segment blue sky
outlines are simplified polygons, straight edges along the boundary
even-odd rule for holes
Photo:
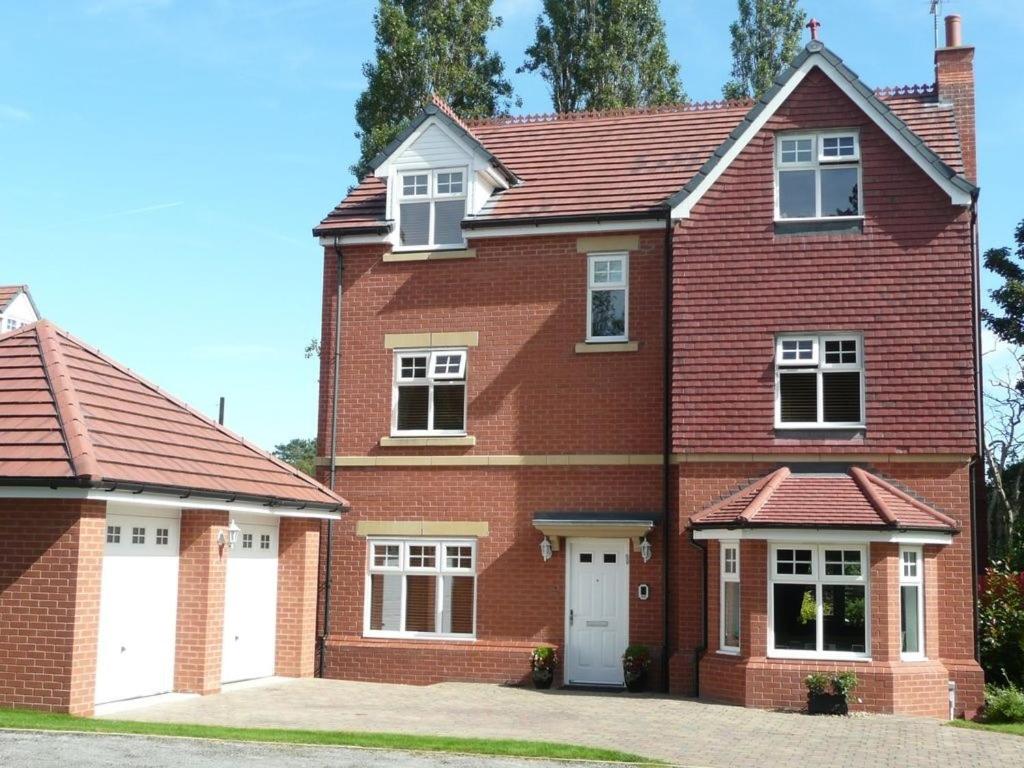
[[[363,85],[360,65],[372,55],[372,0],[43,0],[0,5],[0,250],[0,283],[28,282],[44,315],[212,416],[219,396],[227,397],[227,425],[267,448],[292,437],[315,434],[318,366],[302,357],[304,344],[319,332],[322,255],[309,230],[353,182],[347,169],[357,154],[352,106]],[[965,41],[976,46],[982,247],[1008,244],[1024,209],[1019,187],[1021,127],[1024,123],[1024,17],[1013,0],[964,0],[945,7],[964,16]],[[804,1],[804,8],[822,21],[821,38],[872,86],[933,81],[932,23],[927,0]],[[671,52],[681,64],[685,88],[694,100],[717,99],[730,68],[728,25],[736,13],[733,0],[674,0],[662,4]],[[548,93],[538,76],[513,74],[531,37],[540,0],[495,0],[495,11],[506,20],[491,42],[504,57],[525,112],[549,111]]]

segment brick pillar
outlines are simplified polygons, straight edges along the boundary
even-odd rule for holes
[[[874,662],[899,662],[901,654],[901,637],[899,555],[899,545],[887,543],[871,543],[869,557],[871,637],[871,657]]]
[[[768,545],[766,541],[744,540],[741,542],[740,563],[741,597],[741,656],[745,658],[755,657],[764,658],[767,654],[768,621],[767,610],[767,591]]]
[[[175,672],[175,691],[205,694],[217,692],[220,688],[225,584],[228,549],[217,544],[217,536],[229,523],[228,513],[203,510],[182,510],[181,522]]]
[[[72,642],[68,705],[68,712],[75,715],[92,716],[95,704],[95,690],[101,591],[101,578],[105,545],[106,523],[106,504],[102,502],[82,502],[78,526],[78,552],[75,585],[75,612]]]
[[[939,579],[937,556],[940,547],[932,546],[923,547],[924,609],[925,651],[928,659],[939,659],[941,655],[940,639],[939,634],[940,616]]]
[[[295,518],[282,518],[280,522],[279,544],[276,653],[276,675],[292,677],[313,677],[316,646],[317,606],[320,524],[318,520]]]

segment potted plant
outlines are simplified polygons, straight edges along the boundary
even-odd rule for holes
[[[856,673],[849,671],[830,676],[822,673],[815,673],[807,676],[804,681],[808,691],[808,713],[812,715],[826,714],[831,715],[848,715],[848,696],[856,687],[858,683]]]
[[[538,689],[549,689],[553,683],[555,670],[558,662],[556,649],[549,646],[539,646],[532,651],[531,656],[532,678],[534,687]]]
[[[644,644],[629,644],[622,658],[625,684],[627,690],[631,692],[640,692],[645,689],[647,672],[651,661],[649,649]]]

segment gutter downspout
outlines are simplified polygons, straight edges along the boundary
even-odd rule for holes
[[[694,532],[691,527],[688,543],[701,552],[702,564],[701,568],[702,578],[701,601],[701,638],[700,643],[694,650],[694,667],[693,671],[694,679],[694,697],[700,697],[700,663],[707,649],[708,621],[708,552],[707,545],[697,541],[694,537]]]
[[[976,414],[976,455],[970,460],[969,471],[972,575],[973,623],[974,651],[975,660],[980,662],[979,636],[980,632],[979,603],[979,539],[978,535],[979,497],[984,491],[984,469],[979,457],[984,455],[985,445],[983,399],[983,378],[980,319],[980,260],[978,230],[978,213],[977,206],[979,191],[972,193],[970,232],[970,240],[972,267],[972,311],[974,330],[974,348]],[[984,533],[988,535],[987,520]]]
[[[334,248],[337,266],[336,289],[334,356],[332,376],[332,416],[329,471],[329,486],[333,492],[335,487],[337,472],[338,408],[341,350],[342,308],[343,294],[343,260],[341,250],[335,237]],[[323,625],[320,640],[320,652],[318,676],[324,678],[326,666],[326,644],[330,629],[330,610],[332,575],[333,533],[333,520],[327,520],[327,538],[325,558],[325,571],[323,617]]]
[[[670,473],[671,445],[671,364],[672,342],[672,230],[673,226],[671,208],[665,213],[664,253],[663,326],[663,414],[662,499],[663,521],[662,589],[663,639],[661,652],[662,692],[669,693],[670,617],[670,555],[672,550],[670,500],[671,477]]]

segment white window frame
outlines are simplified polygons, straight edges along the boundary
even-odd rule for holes
[[[781,658],[850,661],[869,661],[871,657],[871,603],[869,545],[861,543],[771,543],[768,560],[768,644],[768,657]],[[834,585],[863,585],[865,597],[865,652],[824,651],[823,586]],[[774,586],[779,583],[791,583],[813,585],[815,590],[816,610],[816,651],[775,649],[774,612]],[[825,575],[825,549],[859,550],[861,554],[861,573],[859,577]],[[784,574],[777,576],[775,565],[778,550],[812,550],[811,575]]]
[[[617,343],[629,341],[629,252],[615,251],[612,252],[592,252],[587,255],[587,277],[586,342],[591,343]],[[592,336],[592,315],[593,295],[594,291],[607,291],[610,290],[624,290],[624,325],[623,334],[618,336]],[[595,284],[594,279],[595,264],[598,260],[620,259],[622,263],[622,280],[614,283],[605,283]]]
[[[925,640],[926,639],[924,565],[923,548],[919,546],[901,546],[899,550],[901,631],[901,661],[921,661],[927,659]],[[919,652],[902,652],[902,610],[903,586],[917,586],[918,640]],[[906,565],[904,561],[905,553],[912,553],[916,558],[914,575],[908,575]]]
[[[471,538],[415,538],[367,537],[364,594],[363,636],[378,638],[454,641],[475,641],[477,628],[478,594],[477,541]],[[435,627],[442,626],[444,610],[444,580],[440,577],[446,575],[473,577],[473,631],[469,634],[410,632],[402,630],[374,630],[370,629],[371,613],[371,578],[373,574],[399,574],[403,576],[401,593],[399,627],[405,627],[406,621],[407,575],[434,575],[438,577],[435,581],[437,592],[435,599]],[[409,567],[409,550],[410,546],[435,546],[437,553],[434,567]],[[374,545],[390,545],[399,547],[399,566],[374,566],[373,557]],[[446,555],[446,546],[470,547],[472,560],[470,568],[448,567]]]
[[[469,169],[466,165],[453,167],[431,168],[418,167],[396,168],[395,173],[396,178],[393,191],[397,200],[392,211],[395,222],[395,251],[419,251],[457,249],[463,248],[467,245],[464,232],[460,243],[435,244],[435,202],[461,199],[465,201],[463,219],[469,212],[469,189],[470,180]],[[401,244],[401,203],[429,203],[428,230],[428,242],[424,244]],[[463,183],[461,193],[437,193],[438,174],[462,172]],[[427,175],[427,193],[422,195],[406,195],[404,189],[404,177],[414,175]]]
[[[830,332],[826,333],[788,333],[775,336],[775,429],[827,429],[866,428],[866,423],[866,368],[863,333],[845,333]],[[860,372],[860,420],[856,422],[824,422],[824,396],[823,373],[838,371]],[[816,408],[817,420],[813,422],[783,422],[782,417],[781,376],[797,373],[811,373],[817,373],[816,394]],[[826,363],[825,341],[839,341],[854,340],[857,344],[857,364]],[[783,341],[814,339],[814,361],[782,361]]]
[[[864,219],[863,171],[862,167],[859,129],[831,130],[818,132],[780,133],[775,136],[774,167],[774,217],[776,222],[841,221],[856,221]],[[845,216],[821,216],[821,169],[837,166],[855,166],[857,170],[858,214]],[[801,170],[815,170],[815,215],[808,217],[782,217],[780,207],[780,173],[784,171],[798,171]],[[794,162],[782,163],[782,140],[798,140],[809,138],[812,142],[812,160],[808,162]],[[840,137],[852,136],[854,140],[854,157],[823,157],[823,139]]]
[[[467,435],[468,401],[468,348],[455,348],[443,348],[395,349],[393,359],[393,389],[391,423],[391,435],[397,437],[458,436]],[[439,430],[430,428],[434,421],[434,391],[436,386],[463,386],[465,390],[463,409],[463,430]],[[423,386],[428,388],[428,430],[398,430],[398,419],[399,387],[406,386]],[[427,358],[426,378],[422,379],[406,379],[401,376],[401,361],[403,357],[423,356]],[[461,375],[451,374],[433,375],[437,355],[457,355],[462,355]]]
[[[720,600],[719,610],[720,622],[719,651],[726,654],[739,655],[743,639],[741,631],[738,645],[727,645],[725,640],[726,634],[725,589],[725,583],[740,583],[740,550],[739,541],[721,541],[720,546]],[[734,563],[735,567],[734,572],[727,572],[727,551],[732,551],[735,555]],[[742,595],[739,600],[742,606]]]

